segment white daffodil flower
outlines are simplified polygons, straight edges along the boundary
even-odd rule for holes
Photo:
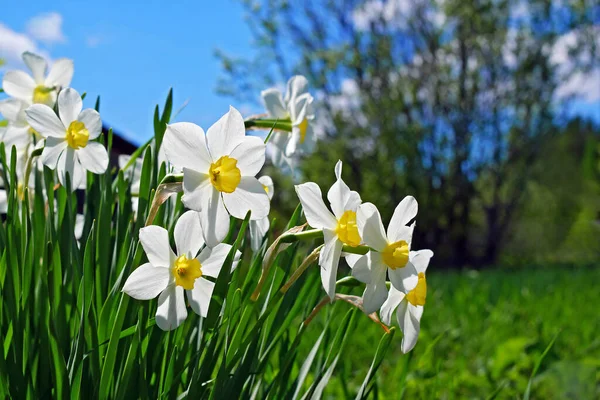
[[[48,67],[45,59],[31,52],[25,52],[22,56],[24,62],[32,72],[32,76],[21,70],[12,70],[5,73],[3,79],[2,86],[6,94],[13,98],[18,99],[28,104],[43,104],[53,107],[56,101],[58,92],[61,88],[69,86],[71,82],[74,70],[73,61],[65,58],[56,60],[47,73]]]
[[[371,203],[362,204],[357,211],[357,222],[360,234],[365,244],[374,250],[363,256],[350,255],[346,258],[352,270],[352,274],[360,281],[366,283],[366,287],[363,297],[363,306],[366,313],[371,313],[377,310],[385,300],[387,295],[386,280],[386,275],[389,275],[391,283],[396,289],[406,293],[414,288],[418,281],[417,271],[411,257],[414,252],[410,252],[414,223],[409,226],[406,225],[416,216],[418,208],[417,201],[411,196],[406,196],[395,209],[386,234],[378,209]]]
[[[261,220],[268,215],[270,207],[269,199],[262,185],[255,177],[265,162],[265,145],[259,137],[246,136],[243,117],[233,106],[225,115],[210,127],[205,135],[201,127],[191,123],[177,123],[168,125],[162,144],[168,160],[175,168],[183,170],[183,193],[182,202],[188,208],[200,212],[204,236],[208,246],[215,246],[225,238],[229,229],[229,215],[242,220],[248,211],[251,211],[251,220]]]
[[[333,213],[325,206],[320,188],[316,183],[310,182],[294,186],[302,205],[308,224],[315,229],[322,229],[324,237],[324,246],[319,255],[319,264],[321,268],[321,277],[323,286],[328,295],[333,299],[335,295],[335,288],[338,266],[344,244],[351,246],[359,246],[362,242],[356,221],[356,212],[361,202],[360,195],[355,191],[351,191],[342,179],[342,162],[338,161],[335,167],[335,173],[337,180],[331,187],[327,194]]]
[[[5,147],[5,158],[8,164],[11,165],[12,148],[15,147],[16,151],[16,165],[17,187],[17,194],[20,200],[24,200],[24,179],[27,162],[34,147],[30,140],[29,135],[15,135],[10,132],[9,128],[0,128],[0,142],[3,142]],[[0,213],[6,213],[8,205],[7,200],[7,194],[4,189],[0,189]],[[30,178],[29,185],[29,190],[33,191],[35,187],[34,181]],[[4,183],[0,176],[0,185],[4,187]],[[34,161],[34,166],[38,167],[38,163]]]
[[[249,222],[250,239],[251,245],[252,250],[256,252],[260,247],[262,243],[263,239],[267,233],[269,229],[270,225],[269,217],[267,216],[260,220],[253,220]],[[273,197],[274,193],[274,186],[271,177],[265,175],[257,179],[262,185],[270,201]]]
[[[25,111],[27,120],[32,128],[46,138],[45,145],[41,158],[42,163],[52,169],[56,169],[60,183],[65,185],[67,172],[70,176],[73,190],[77,189],[84,182],[86,170],[96,174],[105,172],[108,165],[108,156],[107,151],[102,144],[92,141],[100,135],[102,127],[100,115],[94,109],[86,109],[82,111],[82,99],[77,91],[67,87],[59,93],[58,100],[58,108],[60,119],[51,108],[42,104],[34,104]]]
[[[306,154],[312,152],[315,144],[316,138],[314,134],[312,121],[315,117],[312,105],[314,99],[308,91],[308,81],[304,76],[296,75],[291,78],[288,82],[285,97],[282,97],[281,91],[276,88],[271,88],[261,92],[262,99],[270,117],[290,121],[292,126],[292,130],[291,134],[286,132],[274,132],[271,140],[274,145],[283,153],[283,157],[290,157],[297,154]]]
[[[392,286],[386,299],[381,308],[380,313],[382,322],[388,325],[391,323],[391,318],[393,311],[397,308],[396,314],[399,325],[403,333],[403,337],[401,345],[402,352],[405,353],[413,349],[417,341],[420,329],[420,320],[422,316],[426,299],[427,287],[425,273],[433,253],[431,250],[421,250],[419,251],[411,251],[411,261],[414,265],[418,273],[418,282],[415,288],[410,291],[406,294],[398,290]]]
[[[11,98],[0,101],[0,112],[8,122],[8,124],[3,135],[0,135],[0,141],[11,143],[18,142],[27,145],[34,145],[34,134],[36,133],[29,125],[26,119],[25,111],[30,105],[30,104],[20,100]]]
[[[122,290],[130,296],[139,300],[149,300],[159,295],[156,323],[161,330],[174,330],[187,318],[187,312],[184,291],[186,292],[188,302],[194,312],[203,317],[207,316],[211,298],[215,283],[204,277],[217,277],[232,246],[228,244],[220,244],[213,248],[206,247],[199,253],[204,243],[198,212],[188,211],[178,219],[174,229],[176,252],[172,251],[169,242],[169,235],[166,229],[153,225],[140,229],[139,238],[148,258],[149,262],[142,265],[131,273]],[[233,269],[239,261],[241,254],[238,250],[234,258]]]

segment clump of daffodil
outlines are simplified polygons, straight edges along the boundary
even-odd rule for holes
[[[206,135],[200,126],[190,123],[177,123],[168,125],[163,142],[167,159],[174,167],[183,171],[183,193],[182,202],[186,207],[199,212],[205,239],[209,246],[214,246],[222,241],[228,233],[230,215],[236,218],[243,219],[249,210],[251,220],[261,220],[268,215],[270,207],[269,199],[262,185],[255,177],[265,163],[265,145],[259,137],[246,136],[243,118],[235,108],[231,107],[225,115],[209,128]]]
[[[386,324],[390,324],[393,311],[397,309],[396,314],[398,323],[403,333],[403,337],[401,347],[403,353],[406,353],[415,347],[420,329],[420,322],[426,301],[427,287],[425,273],[433,253],[431,250],[421,250],[419,251],[411,251],[410,261],[415,267],[418,274],[418,281],[415,287],[407,293],[398,290],[392,286],[386,299],[381,308],[380,313],[382,321]]]
[[[309,153],[313,151],[316,139],[313,128],[313,121],[315,117],[312,104],[314,100],[312,96],[308,91],[308,81],[304,76],[296,75],[289,79],[284,97],[278,88],[271,88],[261,92],[262,99],[270,117],[290,124],[291,133],[276,131],[271,138],[271,143],[275,145],[274,153],[274,160],[292,157],[296,155]]]
[[[42,163],[52,169],[56,169],[60,183],[65,185],[67,173],[69,174],[74,191],[84,182],[86,170],[96,174],[105,172],[108,165],[108,156],[107,151],[101,143],[92,141],[100,135],[102,128],[102,123],[99,113],[92,109],[86,109],[82,111],[82,99],[77,91],[67,87],[59,93],[58,100],[58,117],[51,107],[44,104],[34,104],[25,110],[27,121],[31,127],[45,138],[45,145],[41,157]]]
[[[31,52],[24,52],[22,56],[24,62],[30,70],[32,74],[30,75],[23,71],[19,70],[11,70],[6,72],[3,77],[2,86],[6,94],[16,99],[23,101],[28,105],[35,104],[43,104],[53,107],[57,99],[57,93],[61,88],[69,86],[71,82],[74,70],[73,61],[66,58],[55,60],[48,72],[48,65],[44,58]]]
[[[335,295],[335,286],[339,260],[342,254],[342,246],[346,245],[355,247],[360,245],[362,241],[357,224],[356,212],[361,202],[360,195],[355,191],[351,191],[342,178],[342,162],[338,161],[335,167],[336,182],[332,185],[327,194],[333,213],[328,209],[323,200],[321,190],[316,183],[310,182],[294,186],[303,208],[308,223],[312,228],[322,229],[324,238],[324,246],[319,255],[319,264],[321,268],[321,277],[323,286],[328,295],[333,299]]]
[[[418,253],[411,251],[412,236],[415,224],[408,225],[416,216],[418,208],[417,201],[411,196],[406,196],[395,209],[386,233],[378,209],[371,203],[362,204],[357,211],[357,222],[360,233],[364,241],[372,250],[367,255],[361,256],[351,255],[346,258],[352,269],[352,274],[359,280],[367,284],[363,296],[363,307],[367,313],[375,312],[383,303],[387,297],[386,277],[389,276],[392,286],[406,294],[418,284],[418,273],[413,261],[413,256]]]
[[[161,227],[153,225],[140,229],[139,238],[149,261],[133,271],[125,283],[122,290],[130,296],[139,300],[148,300],[159,296],[156,317],[156,325],[163,330],[174,330],[187,318],[187,308],[184,296],[185,291],[189,305],[195,313],[206,318],[215,283],[205,277],[217,277],[232,246],[222,243],[213,248],[206,247],[200,252],[204,242],[198,213],[190,210],[185,213],[178,219],[173,232],[176,246],[175,252],[170,248],[168,231]],[[242,253],[238,251],[234,258],[234,269]]]
[[[260,247],[263,241],[263,239],[267,233],[270,227],[269,217],[266,215],[263,219],[257,220],[251,220],[249,223],[249,227],[251,247],[253,251],[257,251]],[[274,186],[273,181],[271,177],[265,175],[257,179],[262,184],[265,191],[270,201],[273,197],[274,193]]]

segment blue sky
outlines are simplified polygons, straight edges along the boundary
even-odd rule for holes
[[[3,7],[0,17],[6,42],[9,29],[23,41],[25,35],[44,53],[54,58],[65,57],[75,59],[75,73],[72,86],[80,92],[87,92],[86,106],[92,107],[97,95],[101,96],[101,115],[107,124],[139,143],[152,136],[152,117],[154,106],[163,103],[170,87],[174,88],[176,110],[187,98],[190,102],[177,119],[196,123],[206,128],[227,111],[231,100],[214,94],[220,67],[213,50],[219,48],[236,55],[250,55],[251,36],[243,18],[243,8],[234,0],[206,1],[180,1],[171,3],[147,1],[130,4],[120,1],[87,2],[56,0],[51,2],[34,0],[26,2],[24,7]],[[49,26],[47,32],[35,32],[29,23],[35,17],[47,18],[53,15],[51,21],[58,25],[58,30]],[[9,54],[0,54],[11,64],[16,64]]]
[[[156,104],[163,104],[170,87],[174,88],[175,110],[189,98],[189,103],[176,120],[194,122],[206,129],[224,113],[234,100],[219,96],[215,93],[217,79],[220,73],[220,63],[214,56],[214,50],[219,48],[234,56],[247,56],[252,54],[252,38],[244,19],[243,7],[236,0],[198,1],[177,1],[175,5],[157,1],[131,2],[115,1],[87,2],[59,0],[48,1],[30,0],[19,7],[3,7],[0,16],[0,57],[7,61],[7,68],[24,68],[19,59],[23,50],[31,50],[51,58],[67,57],[75,60],[75,72],[72,87],[88,94],[85,105],[92,107],[97,95],[101,96],[101,114],[106,124],[135,142],[142,143],[152,135],[152,114]],[[600,123],[600,100],[596,94],[592,102],[578,101],[562,111],[569,115],[585,115]],[[600,85],[600,69],[593,80],[579,79],[574,85],[589,92],[596,92],[595,87]],[[258,111],[244,104],[233,104],[245,114]]]

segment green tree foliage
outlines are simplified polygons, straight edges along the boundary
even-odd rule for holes
[[[283,82],[295,72],[308,76],[320,100],[319,112],[323,137],[315,153],[302,165],[303,176],[326,186],[333,180],[332,167],[342,153],[348,185],[364,194],[362,199],[378,203],[384,219],[390,217],[396,204],[408,193],[417,196],[421,211],[415,239],[419,246],[436,249],[437,261],[455,265],[481,265],[496,262],[504,250],[523,244],[523,216],[531,206],[537,187],[544,186],[549,198],[537,197],[541,207],[549,201],[560,203],[564,190],[537,180],[552,180],[554,175],[535,173],[557,160],[546,153],[564,153],[577,129],[566,129],[567,139],[553,139],[564,124],[557,111],[565,98],[559,84],[598,63],[594,11],[598,7],[588,1],[553,2],[548,0],[413,1],[244,1],[257,50],[255,59],[235,59],[218,50],[224,71],[219,92],[252,102],[267,85]],[[587,213],[576,207],[561,215],[557,230],[568,232],[579,218],[584,226],[595,211],[591,207]],[[580,158],[571,157],[565,170],[581,172]],[[533,216],[524,219],[534,225],[539,222]],[[589,184],[578,180],[578,190]],[[533,260],[527,250],[518,253]],[[598,136],[587,136],[592,143]],[[581,189],[572,196],[583,196]],[[528,247],[538,244],[530,240]]]

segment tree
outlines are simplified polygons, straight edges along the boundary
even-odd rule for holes
[[[495,263],[531,175],[530,165],[538,158],[541,145],[555,129],[557,94],[563,81],[594,66],[597,62],[593,4],[584,0],[561,4],[546,0],[482,0],[467,2],[458,0],[370,1],[285,1],[267,0],[260,2],[244,1],[257,48],[256,58],[250,60],[234,59],[218,51],[225,73],[219,87],[221,92],[251,101],[266,85],[284,81],[295,72],[308,76],[320,98],[322,141],[316,152],[303,163],[302,172],[306,178],[326,185],[332,181],[333,162],[341,157],[350,173],[345,177],[348,183],[380,208],[383,218],[389,218],[396,204],[408,193],[417,196],[421,210],[415,241],[419,247],[435,248],[437,259],[451,265],[478,265]],[[565,34],[573,37],[565,46]],[[557,50],[566,54],[557,58]]]

